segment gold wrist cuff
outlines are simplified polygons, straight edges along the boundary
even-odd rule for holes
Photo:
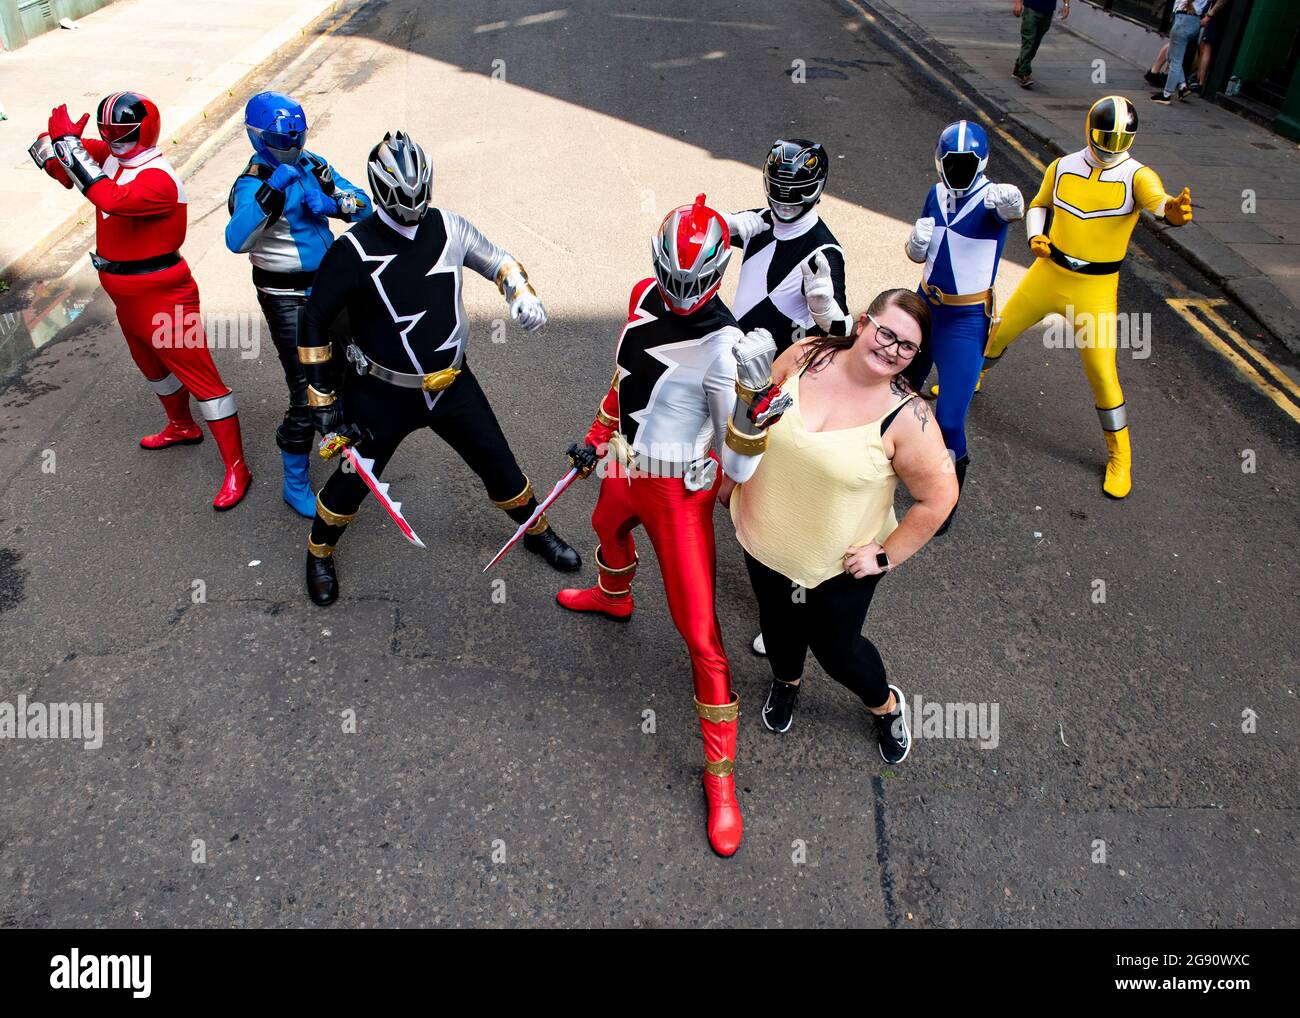
[[[751,388],[746,385],[737,378],[735,385],[735,391],[746,403],[752,405],[760,395],[764,391],[772,385],[772,380],[770,375],[766,382],[760,388],[756,389]]]
[[[336,548],[332,545],[315,543],[309,538],[307,544],[308,550],[311,555],[318,558],[327,558],[331,556]]]
[[[702,719],[716,723],[736,722],[739,714],[740,700],[738,695],[733,695],[732,703],[721,705],[709,705],[703,703],[696,698],[694,702],[697,715]]]
[[[512,498],[502,501],[494,501],[494,503],[499,509],[507,510],[520,507],[526,505],[533,496],[533,492],[530,481],[526,476],[524,489],[519,494]]]
[[[718,760],[705,760],[705,770],[707,773],[717,777],[727,777],[732,775],[734,771],[734,759],[725,757]]]
[[[543,532],[548,529],[549,523],[544,512],[534,524],[525,531],[525,535],[534,536]]]
[[[528,275],[522,264],[516,261],[508,260],[502,265],[497,274],[495,282],[501,295],[506,296],[506,279],[514,271],[518,271],[524,280],[525,286],[529,292],[536,293],[528,282]]]
[[[328,393],[319,391],[313,386],[309,384],[307,388],[307,397],[309,406],[316,407],[325,407],[333,405],[336,401],[336,394],[330,392]]]
[[[316,512],[323,522],[331,526],[341,527],[349,524],[356,519],[358,512],[347,514],[336,513],[325,506],[318,493],[316,501]]]
[[[596,414],[596,421],[603,426],[612,428],[618,425],[618,419],[609,415],[604,409],[602,405],[598,406]]]
[[[725,443],[728,448],[741,455],[750,456],[762,454],[766,449],[768,438],[766,431],[756,436],[751,436],[738,431],[734,426],[733,422],[729,418],[726,431]]]
[[[314,347],[300,346],[297,349],[299,362],[305,365],[322,363],[330,361],[332,357],[332,347],[328,345]]]

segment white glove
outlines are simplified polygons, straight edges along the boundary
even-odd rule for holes
[[[932,240],[935,227],[935,220],[931,217],[924,217],[916,221],[906,244],[906,253],[910,260],[919,263],[925,262],[927,258],[928,248]]]
[[[1015,185],[993,183],[985,190],[984,205],[986,209],[994,210],[1004,221],[1009,222],[1020,219],[1024,216],[1024,200],[1020,191]]]
[[[742,384],[751,389],[763,389],[770,383],[772,366],[777,355],[776,343],[769,331],[761,327],[753,329],[733,345],[733,354],[737,369],[737,377]]]
[[[770,228],[770,224],[763,219],[760,213],[752,211],[730,214],[724,214],[724,219],[731,234],[739,236],[742,247],[753,237],[765,231]]]
[[[543,304],[537,296],[527,290],[522,290],[515,297],[510,306],[510,316],[520,324],[527,332],[533,332],[545,325],[547,321],[547,317]]]
[[[823,253],[818,251],[813,258],[813,267],[808,266],[807,261],[801,262],[801,270],[803,278],[803,290],[809,310],[815,320],[829,315],[834,305],[834,294],[829,265]]]

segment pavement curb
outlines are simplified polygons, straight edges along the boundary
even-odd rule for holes
[[[269,60],[318,24],[348,5],[346,0],[319,0],[298,14],[285,19],[262,36],[255,42],[226,61],[161,111],[164,125],[177,125],[166,131],[165,138],[173,146],[184,140],[208,120],[208,108],[230,97]],[[33,243],[0,266],[0,276],[25,275],[32,264],[82,224],[87,218],[85,208],[79,208],[59,222]]]
[[[1265,275],[1217,238],[1193,224],[1175,230],[1142,216],[1140,224],[1241,304],[1290,352],[1300,355],[1300,313]],[[1016,125],[1057,156],[1077,149],[1073,142],[1061,143],[1055,125],[1034,113],[1015,109],[1014,93],[989,86],[960,56],[931,36],[923,27],[882,0],[854,0],[848,5],[869,12],[895,34],[902,37],[916,52],[890,38],[887,43],[930,81],[942,85],[929,68],[916,60],[917,53],[945,69],[969,94],[987,114]],[[1102,50],[1100,45],[1087,38],[1083,40]]]

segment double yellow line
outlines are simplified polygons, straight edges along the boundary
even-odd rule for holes
[[[1227,304],[1223,299],[1193,298],[1167,298],[1167,302],[1214,350],[1220,354],[1295,421],[1300,424],[1300,386],[1267,357],[1255,349],[1216,309]]]

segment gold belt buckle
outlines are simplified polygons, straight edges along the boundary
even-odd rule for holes
[[[460,369],[452,367],[427,374],[423,377],[422,388],[424,392],[439,392],[449,387],[460,373]]]
[[[933,284],[927,284],[926,287],[927,296],[931,303],[941,306],[944,302],[944,295],[943,291]]]

